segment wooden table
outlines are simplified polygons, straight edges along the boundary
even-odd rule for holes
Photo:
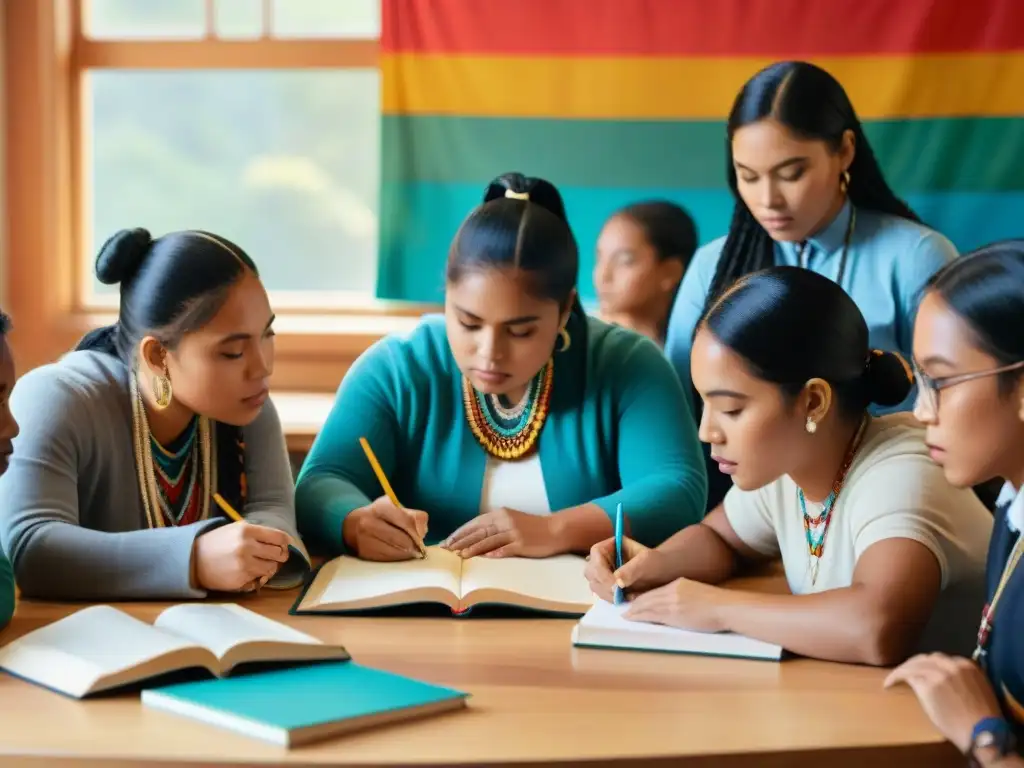
[[[909,690],[882,691],[883,670],[802,660],[777,663],[572,648],[570,642],[571,620],[287,617],[295,593],[265,593],[242,604],[322,638],[342,642],[359,662],[471,692],[470,709],[350,735],[289,751],[202,723],[142,707],[137,695],[76,701],[0,673],[0,763],[4,766],[117,766],[156,764],[163,766],[284,763],[304,765],[389,766],[485,765],[670,766],[713,765],[717,768],[803,766],[896,767],[960,768],[965,760],[934,731]],[[22,601],[12,625],[0,635],[2,643],[58,618],[81,606]],[[121,608],[150,621],[165,606],[160,604],[121,604]]]

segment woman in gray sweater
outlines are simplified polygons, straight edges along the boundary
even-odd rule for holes
[[[118,323],[89,333],[72,353],[23,377],[10,404],[22,428],[8,472],[0,480],[0,536],[24,595],[56,599],[174,599],[204,596],[207,591],[248,591],[263,585],[294,587],[308,569],[308,558],[295,529],[293,483],[280,422],[267,391],[273,364],[273,314],[253,262],[236,244],[202,231],[175,232],[154,240],[142,229],[120,231],[105,244],[97,258],[96,275],[105,284],[121,284]]]

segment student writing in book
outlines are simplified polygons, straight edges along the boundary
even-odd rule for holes
[[[652,546],[703,515],[707,482],[688,399],[667,361],[652,341],[585,315],[576,297],[578,251],[559,193],[549,182],[508,173],[488,185],[483,203],[468,216],[455,237],[447,260],[445,315],[425,318],[409,336],[386,338],[365,353],[345,375],[332,410],[305,462],[297,484],[297,511],[303,536],[333,553],[344,551],[371,560],[399,560],[417,556],[422,534],[462,555],[539,557],[586,550],[612,532],[611,516],[620,500],[632,513],[633,535]],[[358,439],[366,437],[405,510],[397,508],[385,497]]]
[[[832,280],[799,267],[776,267],[743,278],[711,306],[694,339],[691,373],[705,404],[700,431],[722,471],[731,475],[735,486],[702,523],[687,528],[654,550],[627,543],[627,562],[613,574],[614,541],[604,541],[592,550],[587,575],[595,592],[607,600],[617,580],[632,599],[628,618],[705,631],[726,630],[780,645],[797,654],[829,660],[884,665],[898,662],[917,649],[961,649],[971,645],[972,633],[964,627],[980,608],[984,560],[992,526],[991,515],[970,489],[955,489],[929,458],[922,429],[909,413],[872,417],[867,406],[900,403],[910,387],[910,369],[898,355],[869,350],[867,323],[849,295]],[[732,576],[744,562],[781,558],[792,595],[777,596],[730,590],[714,586]]]
[[[1024,543],[1024,364],[1024,240],[1010,240],[987,246],[952,263],[933,278],[924,296],[915,325],[914,356],[919,392],[914,414],[926,425],[926,439],[933,457],[952,484],[963,488],[995,477],[1007,481],[1011,490],[998,510],[988,556],[986,610],[981,614],[964,618],[969,630],[979,630],[970,658],[934,654],[914,657],[892,673],[886,684],[906,683],[916,692],[929,716],[950,740],[982,766],[1024,766],[1021,751],[1024,746],[1024,570],[1020,563]]]
[[[10,408],[10,398],[15,382],[15,370],[13,356],[7,337],[10,330],[10,319],[0,309],[0,477],[6,472],[13,449],[13,440],[19,435],[19,427]],[[0,630],[8,624],[13,615],[15,607],[15,582],[12,568],[6,556],[0,550]]]
[[[121,285],[118,323],[89,333],[70,354],[23,377],[10,404],[23,429],[9,471],[0,481],[0,533],[23,592],[36,598],[91,599],[201,597],[208,590],[235,591],[298,583],[307,563],[295,529],[292,479],[279,419],[267,395],[273,363],[273,314],[252,260],[239,247],[218,236],[198,231],[175,232],[153,240],[143,228],[118,232],[101,248],[95,271],[102,283]],[[245,519],[231,523],[214,494]]]
[[[833,76],[819,67],[799,60],[774,63],[753,75],[736,96],[727,120],[727,181],[736,201],[728,234],[699,248],[682,282],[668,326],[666,351],[682,381],[690,383],[690,355],[693,332],[706,309],[740,276],[775,265],[801,266],[833,279],[854,298],[868,322],[870,344],[875,348],[899,351],[909,360],[914,315],[921,289],[931,274],[957,255],[949,239],[921,224],[917,215],[890,188],[847,93]],[[728,478],[716,472],[709,459],[710,482],[709,505],[717,505],[729,487]],[[871,406],[874,413],[911,409],[909,396],[898,403]]]

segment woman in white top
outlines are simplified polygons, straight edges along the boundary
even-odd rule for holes
[[[909,369],[898,355],[869,350],[866,321],[850,296],[829,278],[797,267],[776,267],[742,278],[713,305],[694,336],[691,374],[705,406],[699,432],[722,471],[733,477],[734,487],[702,523],[688,527],[654,550],[626,541],[625,565],[613,573],[614,541],[603,542],[593,547],[587,572],[594,592],[607,600],[617,582],[632,602],[626,618],[706,631],[732,631],[780,645],[797,654],[836,661],[885,665],[897,663],[918,648],[964,648],[971,640],[960,624],[980,608],[985,555],[991,531],[991,516],[971,491],[952,488],[929,458],[921,429],[906,413],[871,418],[868,406],[900,403],[912,386]],[[766,595],[713,587],[733,575],[743,562],[781,558],[792,595]]]

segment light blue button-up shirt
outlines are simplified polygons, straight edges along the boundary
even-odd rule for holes
[[[870,344],[873,348],[901,353],[907,361],[911,359],[913,324],[923,287],[935,272],[958,255],[954,245],[943,235],[922,225],[896,216],[858,209],[841,285],[855,300],[868,323]],[[690,354],[693,332],[703,312],[705,301],[726,238],[722,237],[698,249],[682,281],[670,318],[665,350],[684,384],[690,384]],[[833,221],[807,243],[807,268],[835,280],[838,274],[851,207],[848,200]],[[777,265],[798,266],[798,243],[775,243],[775,261]],[[873,408],[874,413],[910,410],[913,402],[913,393],[901,404],[893,408]]]

